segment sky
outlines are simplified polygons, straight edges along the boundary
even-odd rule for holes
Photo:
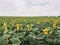
[[[60,0],[0,0],[0,16],[50,16],[48,15],[53,16],[60,16]]]

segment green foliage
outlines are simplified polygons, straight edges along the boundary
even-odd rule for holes
[[[60,24],[58,20],[57,28],[56,29],[53,29],[52,24],[53,24],[53,20],[55,20],[55,17],[53,17],[53,20],[50,17],[49,18],[48,17],[46,18],[46,17],[43,18],[43,17],[39,17],[37,18],[36,16],[35,18],[32,17],[25,17],[25,18],[24,17],[19,18],[19,17],[1,17],[2,20],[0,20],[0,45],[56,45],[56,44],[59,44],[60,45]],[[6,20],[7,21],[7,30],[4,28],[3,23]],[[46,28],[48,29],[48,35],[45,35],[43,31]],[[21,28],[18,30],[16,29],[16,24],[20,24]],[[28,31],[28,29],[26,28],[26,26],[28,24],[30,25],[30,31]],[[47,19],[50,20],[50,22],[45,22],[45,23],[43,22],[44,19]],[[12,27],[11,18],[13,21],[16,20],[16,21]],[[41,21],[38,25],[37,20],[40,19],[39,21]],[[26,20],[24,21],[24,20]],[[32,20],[30,21],[30,20]],[[34,19],[34,20],[33,20]],[[26,21],[26,22],[25,21]]]

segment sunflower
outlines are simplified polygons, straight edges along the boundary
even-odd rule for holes
[[[30,28],[30,25],[26,25],[26,26],[29,32]]]
[[[48,29],[44,29],[43,31],[45,35],[48,35]]]
[[[4,21],[3,26],[6,27],[7,25],[6,21],[5,23]]]
[[[7,31],[7,26],[5,28]]]
[[[16,24],[16,29],[19,30],[20,28],[20,24]]]
[[[56,27],[56,23],[53,23],[53,29],[57,28]]]

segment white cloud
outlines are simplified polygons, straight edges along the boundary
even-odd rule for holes
[[[60,0],[0,0],[0,15],[2,16],[6,16],[4,15],[9,16],[20,16],[18,15],[23,16],[31,16],[29,15],[34,16],[40,16],[38,15],[42,16],[51,15],[52,16],[53,15],[57,15],[55,16],[60,15]]]

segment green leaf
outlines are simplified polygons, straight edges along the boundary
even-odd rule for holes
[[[11,44],[14,45],[20,45],[18,44]]]
[[[23,33],[17,33],[15,36],[18,38],[23,38],[25,34],[25,32],[21,32]]]
[[[9,40],[7,39],[2,38],[4,37],[0,37],[0,45],[7,45]]]
[[[20,44],[22,42],[17,38],[12,38],[9,40],[13,43],[11,44]]]
[[[60,30],[58,30],[57,32],[58,34],[59,39],[60,37]]]
[[[52,31],[52,27],[47,27],[49,31]]]
[[[57,41],[57,43],[60,43],[60,38],[58,38]]]

